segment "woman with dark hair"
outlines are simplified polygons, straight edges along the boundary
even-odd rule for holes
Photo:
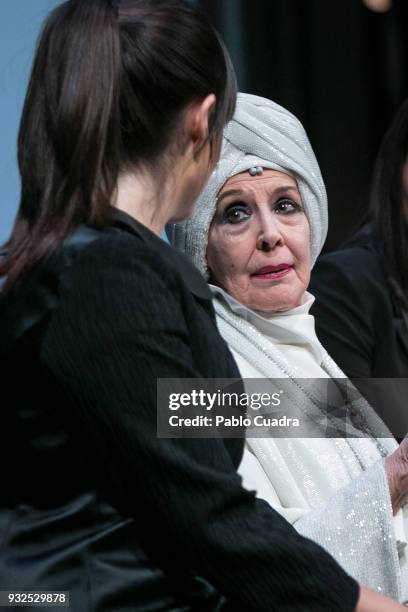
[[[156,386],[158,378],[238,378],[235,362],[216,330],[210,292],[197,271],[178,253],[158,238],[166,222],[187,218],[218,157],[223,127],[233,114],[236,95],[234,74],[223,46],[207,21],[186,0],[68,0],[49,15],[40,38],[23,113],[19,138],[19,164],[22,182],[20,207],[12,234],[5,247],[0,272],[3,282],[0,300],[0,361],[3,401],[0,419],[2,476],[0,511],[0,590],[12,592],[6,603],[45,601],[54,608],[68,601],[59,592],[69,592],[69,607],[76,612],[224,610],[354,610],[359,597],[359,610],[399,609],[398,605],[358,586],[321,547],[302,537],[270,507],[242,488],[236,469],[243,452],[243,440],[158,438],[156,431]]]
[[[408,429],[406,402],[407,387],[404,381],[382,382],[375,383],[372,379],[408,379],[408,199],[408,99],[402,106],[391,124],[381,144],[374,169],[371,190],[369,219],[344,249],[322,256],[318,261],[313,271],[310,289],[317,299],[311,310],[316,320],[316,330],[320,340],[330,354],[350,378],[357,379],[356,383],[378,411],[396,437],[401,437]]]

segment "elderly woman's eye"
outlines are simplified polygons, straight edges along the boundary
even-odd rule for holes
[[[250,210],[248,208],[245,204],[233,204],[228,206],[224,212],[223,216],[224,222],[234,224],[238,223],[242,221],[247,218],[250,214]]]
[[[275,203],[274,210],[279,214],[291,214],[302,211],[303,207],[298,203],[286,198],[282,198]]]

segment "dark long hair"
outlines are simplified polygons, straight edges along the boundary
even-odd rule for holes
[[[193,101],[214,92],[217,101],[210,119],[210,142],[221,137],[223,128],[234,112],[236,95],[235,75],[223,44],[205,17],[187,0],[68,0],[51,12],[46,21],[39,39],[21,120],[18,141],[18,161],[21,178],[21,196],[19,209],[11,236],[3,248],[7,255],[0,262],[0,277],[7,277],[2,291],[7,291],[19,281],[43,258],[58,247],[69,233],[80,224],[104,224],[120,171],[144,164],[153,165],[177,135],[175,131],[182,112]]]
[[[381,143],[374,167],[371,185],[368,223],[360,231],[350,244],[360,244],[373,236],[383,257],[388,278],[399,287],[400,291],[408,301],[408,230],[407,215],[408,211],[404,211],[403,170],[408,157],[408,100],[406,100],[396,114]]]

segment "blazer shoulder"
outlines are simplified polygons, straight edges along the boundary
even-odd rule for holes
[[[334,266],[344,267],[346,271],[357,264],[360,266],[365,266],[371,269],[376,269],[381,266],[381,261],[380,257],[376,252],[369,248],[364,246],[357,246],[345,249],[341,249],[321,255],[318,259],[318,263],[322,262],[330,264]]]
[[[321,256],[318,259],[312,273],[312,280],[317,282],[319,278],[330,275],[334,283],[342,278],[348,283],[359,288],[385,285],[385,274],[380,256],[371,249],[364,247],[354,247],[352,248],[335,251]]]
[[[75,267],[79,266],[80,271],[84,266],[89,272],[102,273],[107,266],[116,267],[120,275],[121,270],[128,270],[130,266],[134,272],[146,276],[150,270],[155,278],[161,278],[166,285],[177,286],[178,290],[190,292],[197,298],[201,300],[212,301],[212,295],[207,284],[197,268],[190,262],[184,254],[149,232],[148,237],[130,233],[112,228],[97,240],[90,240],[88,244],[81,249],[79,254],[75,258]],[[68,251],[67,255],[68,267],[70,267],[72,257]]]
[[[355,317],[361,327],[374,326],[379,317],[387,316],[391,311],[390,295],[386,277],[380,256],[374,251],[365,247],[355,247],[326,254],[319,258],[312,272],[309,289],[316,299],[313,310],[318,326],[321,318],[327,315],[328,309],[333,309],[333,314],[338,318],[342,309],[347,314],[347,318]]]

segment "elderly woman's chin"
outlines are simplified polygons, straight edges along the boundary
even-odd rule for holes
[[[277,283],[270,287],[266,288],[261,288],[254,292],[251,309],[262,314],[268,315],[277,312],[286,312],[295,308],[301,304],[304,293],[307,287],[298,281],[295,281],[290,284],[285,282]]]
[[[225,277],[222,282],[218,282],[212,278],[213,283],[220,286],[230,295],[246,307],[262,315],[267,316],[277,312],[287,312],[297,307],[302,303],[302,299],[309,283],[309,274],[305,275],[299,275],[295,267],[293,268],[282,278],[278,280],[273,280],[266,278],[258,278],[251,276],[243,282],[239,284],[229,282]]]

